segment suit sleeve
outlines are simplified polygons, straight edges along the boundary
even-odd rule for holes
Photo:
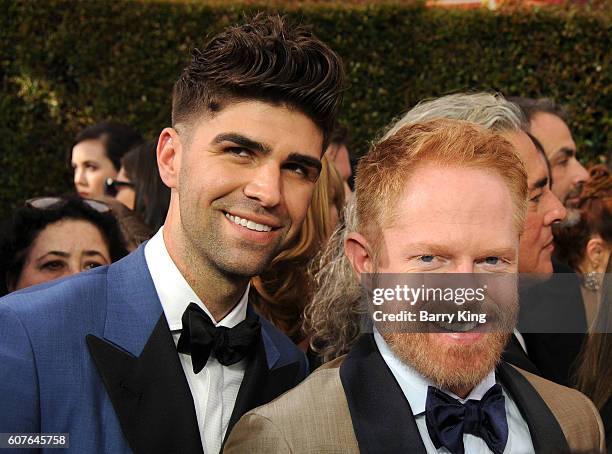
[[[597,435],[595,444],[599,444],[598,445],[599,452],[606,452],[606,440],[604,426],[601,418],[600,413],[592,402],[587,398],[587,405],[591,408],[593,423],[596,427]]]
[[[287,441],[279,429],[272,421],[265,417],[254,413],[246,413],[239,421],[233,429],[223,450],[223,454],[242,454],[246,452],[250,454],[266,454],[270,453],[281,454],[290,454],[292,451]]]
[[[39,416],[40,412],[38,380],[35,360],[29,335],[21,321],[8,305],[0,303],[0,394],[1,398],[0,409],[0,433],[12,433],[19,432],[40,433],[40,423]]]

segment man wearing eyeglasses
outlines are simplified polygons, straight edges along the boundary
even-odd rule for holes
[[[290,26],[283,18],[257,16],[243,25],[231,27],[194,52],[191,61],[173,88],[172,125],[161,132],[156,150],[161,179],[172,189],[168,216],[162,229],[145,245],[120,262],[71,279],[16,294],[0,301],[0,433],[69,433],[71,452],[218,453],[233,425],[243,413],[278,396],[301,381],[308,370],[305,358],[291,341],[254,312],[248,302],[249,282],[295,237],[304,218],[321,168],[321,157],[336,119],[344,83],[341,60],[333,51],[301,27]]]

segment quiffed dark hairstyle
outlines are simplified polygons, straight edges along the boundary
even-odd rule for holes
[[[90,207],[81,199],[75,196],[66,196],[57,204],[45,209],[34,208],[26,204],[22,207],[15,210],[10,218],[0,227],[0,296],[7,294],[10,287],[15,285],[21,274],[31,246],[42,230],[49,225],[67,219],[87,221],[96,226],[104,238],[109,249],[111,261],[114,262],[127,255],[123,237],[116,220],[111,212],[101,213]]]
[[[535,114],[540,112],[549,113],[558,117],[567,123],[568,119],[567,111],[560,105],[550,98],[539,98],[537,99],[525,97],[511,97],[507,100],[519,106],[526,118],[530,121]]]
[[[138,213],[144,223],[153,231],[157,231],[164,223],[170,202],[170,188],[165,185],[160,176],[156,156],[157,142],[149,141],[133,149],[123,157],[121,163],[129,179],[134,186],[135,196],[134,212]]]
[[[143,142],[143,138],[139,133],[129,126],[124,124],[106,121],[88,127],[78,133],[72,145],[71,150],[77,144],[86,140],[100,140],[104,145],[107,157],[111,160],[117,172],[121,166],[121,159],[126,152]]]
[[[251,99],[294,108],[308,116],[321,130],[324,136],[324,149],[334,127],[345,86],[345,77],[341,58],[304,27],[291,24],[282,16],[268,16],[260,13],[241,25],[231,27],[214,37],[201,49],[193,49],[191,62],[183,71],[173,90],[172,122],[175,127],[178,123],[188,122],[195,114],[220,112],[228,104],[239,100]]]

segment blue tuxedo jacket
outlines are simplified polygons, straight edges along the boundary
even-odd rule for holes
[[[202,448],[193,401],[173,340],[144,258],[143,246],[115,264],[17,292],[0,299],[0,432],[69,433],[70,451],[77,453],[107,452],[112,453],[136,452],[151,453],[202,453]],[[308,368],[305,357],[288,338],[261,317],[262,336],[256,351],[250,358],[226,434],[245,412],[271,400],[297,384],[306,376]]]

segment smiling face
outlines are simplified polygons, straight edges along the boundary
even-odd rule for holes
[[[81,197],[88,198],[97,198],[104,196],[104,184],[107,178],[115,178],[117,174],[117,170],[114,166],[111,160],[107,157],[105,148],[103,142],[96,139],[85,140],[75,145],[72,151],[71,163],[74,171],[74,182],[76,190]]]
[[[553,271],[551,255],[554,250],[552,228],[552,224],[565,218],[566,211],[559,200],[550,189],[548,170],[544,158],[537,150],[529,137],[523,132],[508,134],[507,138],[514,146],[524,163],[528,178],[528,206],[524,230],[520,240],[519,261],[519,273],[538,273],[542,279],[550,276]]]
[[[234,103],[213,116],[193,126],[189,138],[183,134],[172,138],[175,153],[173,166],[179,170],[175,177],[170,177],[161,171],[166,183],[173,188],[167,225],[169,243],[177,245],[176,249],[186,262],[227,275],[250,277],[263,271],[271,260],[298,231],[307,211],[320,170],[323,139],[322,133],[308,117],[297,111],[256,101]]]
[[[501,177],[480,169],[457,167],[446,167],[427,164],[415,170],[393,211],[394,215],[387,226],[382,229],[382,251],[377,266],[368,258],[359,265],[359,253],[350,249],[362,250],[364,239],[352,233],[346,245],[347,254],[357,272],[376,270],[380,273],[513,273],[517,272],[519,233],[513,216],[515,208],[508,188]],[[384,334],[385,339],[402,360],[439,385],[459,393],[474,386],[491,370],[499,359],[507,338],[507,332],[421,332]],[[509,320],[515,317],[516,303],[514,299],[504,310],[510,311]]]
[[[20,275],[17,281],[15,290],[46,282],[100,266],[111,263],[109,249],[99,229],[88,221],[68,219],[60,221],[47,225],[38,235],[31,246]]]
[[[552,191],[564,204],[571,204],[576,201],[581,184],[588,179],[588,172],[576,158],[576,145],[573,140],[570,130],[563,120],[557,116],[546,112],[537,112],[530,121],[530,129],[532,133],[541,143],[550,162],[553,182]]]

